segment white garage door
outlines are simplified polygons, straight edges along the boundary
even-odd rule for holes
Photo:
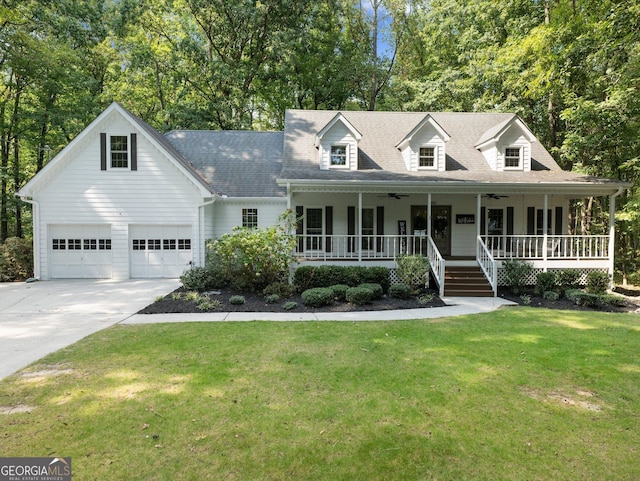
[[[49,229],[49,248],[51,264],[50,278],[112,278],[111,225],[51,225]]]
[[[177,278],[187,269],[192,259],[192,251],[191,240],[192,230],[191,226],[176,226],[132,225],[129,230],[130,246],[131,278]]]

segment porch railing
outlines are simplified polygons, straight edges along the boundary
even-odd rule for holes
[[[476,258],[485,276],[490,284],[495,297],[497,294],[497,284],[498,280],[497,274],[498,270],[497,263],[488,247],[480,236],[477,239],[477,247]]]
[[[484,242],[491,255],[497,259],[573,259],[577,260],[590,259],[608,259],[609,237],[605,235],[583,236],[555,235],[542,236],[512,235],[510,236],[482,236]]]
[[[297,244],[296,255],[307,260],[336,260],[340,259],[353,260],[365,259],[394,260],[400,255],[407,254],[416,254],[427,255],[427,236],[412,236],[384,235],[366,236],[344,235],[299,235]]]
[[[427,254],[430,264],[430,268],[438,285],[440,297],[444,295],[445,264],[445,261],[432,238],[428,236],[427,250]]]

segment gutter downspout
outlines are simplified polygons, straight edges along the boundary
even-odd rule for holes
[[[199,264],[204,267],[206,260],[206,247],[204,243],[204,239],[205,209],[206,206],[211,205],[217,200],[215,195],[208,201],[204,202],[198,206],[198,220],[199,224],[198,233],[198,243],[200,255],[199,256]]]
[[[608,260],[609,264],[608,268],[610,281],[610,287],[614,286],[613,285],[614,267],[614,257],[615,251],[614,247],[615,239],[615,198],[620,195],[624,191],[624,187],[619,187],[617,192],[609,196],[609,231]]]

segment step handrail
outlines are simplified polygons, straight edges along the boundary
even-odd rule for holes
[[[480,235],[477,238],[477,248],[476,259],[480,266],[491,287],[495,297],[497,297],[497,263]]]
[[[436,279],[439,289],[439,295],[440,297],[444,296],[445,272],[445,260],[437,247],[431,236],[427,236],[427,256],[429,260],[430,267]]]

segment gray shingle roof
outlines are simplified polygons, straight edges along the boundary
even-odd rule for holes
[[[184,167],[211,192],[214,192],[211,184],[204,179],[200,172],[198,172],[190,162],[169,142],[167,138],[147,123],[124,107],[120,104],[118,104],[131,118],[137,125],[149,135],[177,161]]]
[[[232,197],[284,197],[287,191],[275,183],[280,173],[282,165],[283,132],[227,131],[199,131],[177,130],[166,133],[166,138],[183,157],[188,160],[199,173],[213,188],[217,194]]]
[[[319,170],[318,151],[314,144],[316,134],[336,115],[336,111],[289,110],[285,118],[285,130],[282,172],[279,177],[284,180],[319,181],[329,183],[336,181],[386,181],[403,183],[420,182],[451,182],[504,184],[571,183],[601,184],[615,182],[610,180],[585,176],[562,170],[541,143],[537,141],[532,143],[532,172],[517,171],[499,172],[493,171],[481,153],[475,146],[478,142],[499,131],[515,117],[513,113],[399,112],[381,112],[343,111],[343,115],[362,135],[359,145],[359,170]],[[404,164],[400,150],[395,146],[423,120],[428,113],[452,137],[446,145],[446,172],[421,171],[409,172]]]

